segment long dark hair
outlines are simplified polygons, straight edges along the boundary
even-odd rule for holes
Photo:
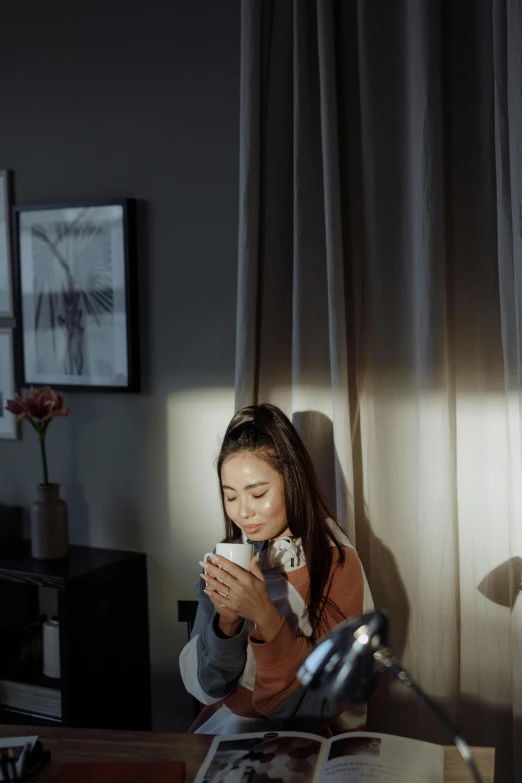
[[[227,540],[231,541],[241,536],[241,529],[227,516],[221,482],[221,469],[225,460],[234,454],[252,452],[269,463],[283,478],[286,513],[288,526],[294,536],[301,539],[309,574],[310,582],[307,600],[307,612],[314,639],[328,630],[321,615],[326,605],[339,623],[344,619],[338,607],[329,597],[331,584],[330,573],[332,562],[332,544],[338,548],[340,563],[344,562],[344,552],[325,520],[331,516],[321,492],[311,459],[295,427],[280,409],[270,404],[244,407],[234,415],[226,431],[217,462],[217,469],[224,514]]]

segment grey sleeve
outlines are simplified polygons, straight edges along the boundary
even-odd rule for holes
[[[219,616],[208,596],[204,593],[201,579],[196,588],[199,604],[191,639],[196,640],[197,658],[197,676],[201,689],[212,699],[223,699],[232,691],[243,671],[247,655],[247,623],[243,622],[241,629],[234,637],[226,638],[219,634],[217,626]]]
[[[203,581],[199,579],[194,591],[198,602],[198,606],[193,628],[191,635],[191,640],[198,636],[210,622],[211,622],[215,612],[214,606],[207,595],[204,591],[204,586]]]

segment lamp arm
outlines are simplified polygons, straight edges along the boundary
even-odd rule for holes
[[[450,735],[454,744],[463,760],[468,766],[473,776],[475,783],[482,783],[482,779],[471,753],[469,745],[459,734],[457,730],[441,707],[426,694],[399,662],[395,660],[389,648],[379,647],[373,654],[378,665],[392,674],[403,684],[412,690],[416,695],[446,728]]]

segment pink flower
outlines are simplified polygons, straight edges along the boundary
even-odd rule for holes
[[[17,417],[18,422],[26,418],[38,434],[40,440],[43,471],[43,481],[44,485],[49,485],[45,440],[48,427],[53,418],[60,416],[67,416],[72,410],[64,406],[62,393],[56,392],[47,386],[40,388],[31,388],[30,394],[24,397],[17,394],[14,399],[6,401],[6,409]]]
[[[23,397],[17,394],[13,400],[7,400],[6,409],[14,415],[16,415],[18,422],[28,417],[32,422],[41,424],[48,421],[57,416],[67,416],[72,410],[64,406],[63,397],[61,393],[53,391],[49,386],[39,388],[31,388],[30,395]]]

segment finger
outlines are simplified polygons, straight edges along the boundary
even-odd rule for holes
[[[211,558],[209,571],[219,578],[219,570],[224,570],[226,571],[239,581],[244,581],[246,576],[248,579],[248,572],[244,569],[226,558],[215,554],[213,554]]]
[[[206,574],[212,576],[220,581],[223,581],[225,574],[225,570],[217,565],[214,565],[209,562],[200,564],[204,567]],[[227,570],[226,569],[226,573],[228,581],[235,579],[232,573]]]
[[[213,554],[212,560],[205,563],[204,566],[208,574],[210,574],[216,578],[222,580],[224,571],[233,578],[238,578],[235,569],[239,572],[244,570],[224,558],[214,555]]]
[[[223,597],[218,593],[212,589],[206,588],[204,591],[214,605],[214,606],[222,608],[227,608],[223,601]]]
[[[255,577],[260,580],[264,581],[264,577],[259,567],[258,562],[258,557],[257,555],[252,558],[250,566],[250,573]]]
[[[223,603],[223,597],[219,594],[214,591],[206,590],[203,592],[205,592],[214,606],[221,616],[227,619],[235,619],[238,615]]]
[[[226,596],[230,593],[231,586],[209,575],[202,574],[201,577],[204,581],[209,589],[211,589],[220,594]]]
[[[205,570],[199,575],[204,579],[207,575],[223,583],[225,578],[230,582],[234,581],[234,577],[232,575],[216,566],[214,566],[209,563],[204,564]]]

